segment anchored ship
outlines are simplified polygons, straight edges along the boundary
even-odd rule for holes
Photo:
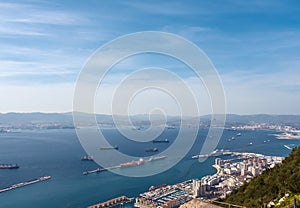
[[[156,143],[169,143],[169,140],[168,139],[160,140],[156,139],[151,142]]]
[[[20,167],[16,164],[0,164],[0,169],[17,169]]]
[[[147,152],[158,152],[158,148],[149,148],[144,150]]]
[[[114,146],[112,147],[102,147],[99,149],[104,150],[110,150],[114,149],[118,150],[120,148],[118,146]]]

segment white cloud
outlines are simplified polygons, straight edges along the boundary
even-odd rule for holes
[[[140,10],[144,12],[155,14],[166,15],[183,15],[190,14],[192,13],[192,9],[185,4],[186,3],[172,2],[172,3],[165,1],[161,1],[156,3],[152,3],[143,1],[134,1],[136,2],[130,1],[128,1],[123,4],[129,5],[135,9]]]

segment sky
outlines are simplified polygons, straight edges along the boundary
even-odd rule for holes
[[[145,31],[158,31],[176,34],[192,42],[206,54],[215,67],[222,81],[226,97],[226,112],[237,114],[300,114],[300,40],[300,1],[242,1],[238,0],[218,1],[118,1],[87,0],[83,1],[47,1],[43,0],[21,1],[0,1],[0,112],[72,112],[74,89],[80,72],[91,55],[104,44],[126,34]],[[212,113],[210,96],[202,82],[183,64],[169,57],[163,57],[156,54],[145,54],[129,58],[113,67],[99,86],[99,90],[95,96],[95,112],[106,114],[112,114],[111,103],[119,84],[135,70],[150,67],[166,68],[179,76],[189,87],[196,98],[200,115]],[[180,109],[172,97],[158,90],[150,89],[135,96],[128,108],[132,114],[143,114],[162,108],[168,114],[180,114]],[[153,73],[141,74],[131,84],[138,89],[146,82],[158,83],[163,82],[174,88],[178,87],[175,81],[155,71]]]

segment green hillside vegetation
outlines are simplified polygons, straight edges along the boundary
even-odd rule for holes
[[[263,207],[271,201],[276,201],[276,199],[279,199],[287,193],[289,193],[291,197],[300,193],[300,147],[294,149],[288,157],[279,165],[277,165],[273,168],[265,171],[260,175],[253,179],[248,183],[246,183],[238,189],[234,190],[227,198],[222,200],[228,203],[250,207]]]

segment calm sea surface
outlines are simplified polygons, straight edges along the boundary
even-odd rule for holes
[[[79,159],[86,154],[78,141],[75,130],[69,129],[62,130],[34,130],[22,131],[19,133],[0,133],[0,163],[18,163],[21,168],[14,170],[0,170],[0,187],[2,188],[17,183],[22,182],[46,175],[51,175],[52,179],[47,181],[6,192],[0,194],[0,207],[10,208],[19,207],[42,207],[46,208],[61,207],[70,207],[74,208],[87,206],[119,196],[124,195],[131,197],[139,196],[138,194],[145,191],[152,185],[159,185],[163,183],[172,184],[194,178],[200,178],[205,175],[215,173],[215,171],[211,166],[214,162],[214,157],[208,158],[205,162],[201,163],[194,159],[191,159],[191,156],[199,153],[200,148],[207,133],[207,129],[200,129],[195,144],[188,154],[175,166],[166,172],[154,176],[141,178],[133,178],[120,176],[110,172],[103,172],[99,174],[82,175],[82,172],[88,170],[95,169],[99,166],[93,162],[84,162]],[[243,151],[259,153],[267,155],[287,156],[291,151],[282,145],[289,144],[300,145],[300,140],[279,140],[271,135],[275,132],[269,131],[239,131],[243,134],[230,142],[227,140],[237,135],[237,131],[225,131],[218,147],[235,151]],[[145,155],[145,147],[152,147],[154,144],[150,143],[146,144],[139,144],[135,142],[127,142],[125,138],[115,129],[103,129],[104,133],[106,137],[111,139],[111,144],[119,145],[120,149],[126,153],[134,155]],[[163,134],[162,138],[167,138],[171,141],[170,144],[156,144],[160,148],[167,148],[177,136],[177,129],[167,129]],[[250,141],[254,144],[251,146],[247,145]],[[142,165],[137,168],[143,168]]]

